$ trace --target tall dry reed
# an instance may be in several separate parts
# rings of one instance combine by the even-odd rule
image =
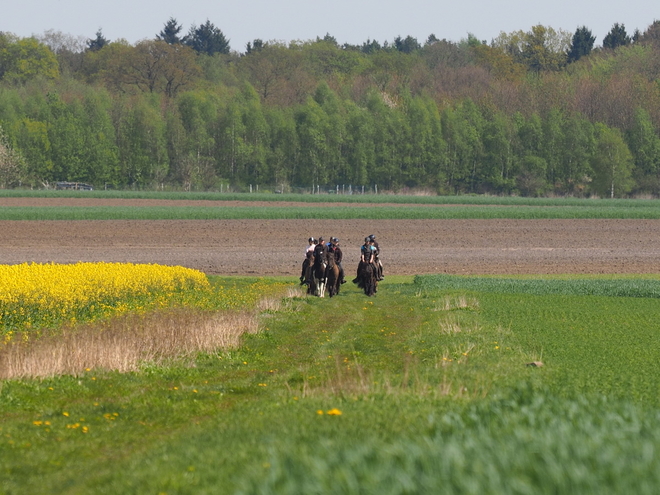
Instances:
[[[43,377],[65,374],[77,375],[87,369],[98,368],[123,372],[137,370],[143,362],[160,362],[168,358],[191,355],[199,352],[238,347],[241,334],[258,331],[258,314],[245,312],[203,313],[194,310],[178,309],[142,315],[129,315],[101,323],[91,324],[65,329],[55,335],[50,335],[34,341],[23,342],[19,336],[11,343],[0,349],[0,379]]]

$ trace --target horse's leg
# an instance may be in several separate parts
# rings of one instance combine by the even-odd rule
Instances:
[[[325,294],[327,283],[327,272],[328,268],[326,263],[325,262],[322,266],[322,270],[319,271],[322,276],[320,284],[320,297],[323,298]]]
[[[307,269],[309,265],[309,260],[305,259],[302,264],[302,269],[300,279],[300,284],[303,286],[306,280]]]
[[[328,269],[327,287],[327,291],[330,298],[337,294],[338,270],[337,266],[335,265]]]
[[[369,296],[375,295],[375,283],[376,277],[375,270],[373,266],[369,266],[365,271],[365,293]]]

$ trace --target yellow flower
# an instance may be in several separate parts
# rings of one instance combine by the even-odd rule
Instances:
[[[323,415],[324,413],[324,411],[322,410],[317,410],[317,414],[319,415]]]
[[[342,413],[339,409],[335,408],[328,410],[327,413],[329,415],[342,415]]]

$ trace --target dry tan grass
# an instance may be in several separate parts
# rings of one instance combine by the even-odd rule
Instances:
[[[475,310],[479,308],[479,301],[475,298],[462,295],[453,297],[449,296],[446,296],[441,300],[436,303],[435,311],[449,311],[465,309]]]
[[[157,362],[177,356],[193,355],[197,352],[231,348],[238,346],[241,335],[247,332],[257,332],[258,320],[256,313],[229,312],[225,313],[200,313],[194,310],[180,309],[142,315],[133,315],[115,319],[104,323],[92,324],[66,329],[56,335],[47,336],[33,342],[23,343],[20,338],[0,350],[0,379],[35,377],[45,377],[64,374],[76,375],[87,369],[99,368],[123,372],[137,370],[142,362]]]

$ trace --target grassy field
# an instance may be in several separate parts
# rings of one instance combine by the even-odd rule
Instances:
[[[0,209],[0,220],[68,220],[151,219],[313,219],[319,216],[318,209],[309,207],[319,202],[333,203],[323,208],[323,217],[327,219],[492,219],[656,219],[660,218],[660,200],[632,199],[521,198],[513,197],[461,196],[333,195],[308,195],[144,192],[112,191],[28,191],[0,190],[0,197],[62,198],[66,197],[85,198],[127,199],[194,200],[232,201],[291,202],[290,206],[177,206],[129,206],[29,207],[7,206]],[[344,203],[367,203],[372,205],[356,208]]]
[[[76,376],[0,382],[0,493],[536,493],[657,493],[660,486],[660,376],[654,366],[660,359],[658,303],[654,277],[531,278],[465,277],[388,277],[375,297],[367,298],[349,283],[340,296],[331,299],[295,298],[275,309],[262,311],[260,332],[245,336],[240,347],[144,365],[137,372],[123,373],[91,369]],[[246,289],[254,280],[212,278],[212,284]],[[267,286],[283,280],[259,281]]]
[[[321,216],[326,220],[341,219],[397,220],[418,219],[619,219],[660,219],[660,207],[594,206],[586,204],[582,206],[504,206],[500,207],[486,206],[373,206],[367,207],[325,206]],[[318,219],[320,214],[318,209],[302,206],[271,207],[247,206],[215,207],[171,206],[145,206],[141,207],[103,206],[79,207],[4,207],[0,209],[0,220],[206,220],[255,219]]]
[[[660,199],[605,199],[559,198],[539,198],[504,196],[470,195],[455,196],[374,194],[289,194],[255,193],[141,191],[127,191],[101,190],[93,191],[0,189],[0,198],[7,197],[58,198],[66,197],[81,198],[151,199],[160,200],[251,201],[317,203],[389,203],[400,204],[451,205],[548,206],[614,206],[634,208],[660,207]]]

